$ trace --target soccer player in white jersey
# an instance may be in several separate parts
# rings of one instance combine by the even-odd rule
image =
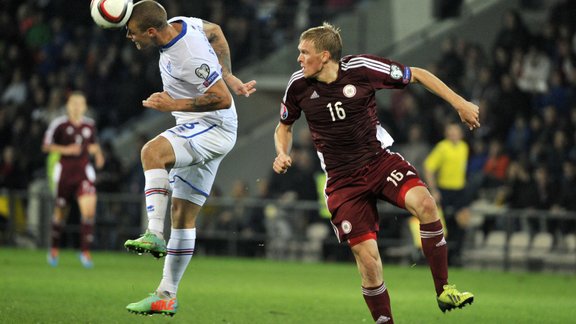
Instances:
[[[325,193],[332,224],[340,242],[347,242],[353,253],[361,276],[363,297],[376,323],[393,323],[390,299],[382,274],[382,264],[376,239],[379,228],[377,200],[385,200],[410,212],[420,220],[420,230],[423,252],[429,264],[440,309],[444,311],[472,303],[474,296],[470,293],[457,291],[455,285],[448,285],[447,248],[435,201],[419,177],[415,168],[398,154],[390,151],[393,140],[377,119],[375,93],[381,89],[401,89],[412,83],[419,83],[452,105],[464,123],[471,129],[479,127],[478,107],[459,96],[434,75],[423,69],[406,66],[382,57],[371,55],[352,55],[341,58],[342,43],[338,28],[326,23],[324,25],[307,30],[300,37],[298,61],[302,69],[294,73],[288,84],[281,106],[280,120],[274,135],[277,156],[273,164],[274,171],[280,174],[285,173],[292,164],[290,153],[292,138],[292,125],[304,113],[317,151],[327,176]]]
[[[135,4],[127,27],[127,36],[138,49],[159,48],[160,52],[159,66],[163,83],[163,92],[154,93],[142,102],[144,107],[172,113],[176,119],[176,126],[165,131],[145,144],[141,151],[141,159],[145,176],[145,191],[148,220],[148,228],[140,238],[126,241],[125,246],[130,250],[141,253],[148,252],[157,258],[167,255],[165,260],[162,279],[156,291],[147,298],[127,306],[128,311],[141,314],[164,314],[172,316],[176,313],[178,305],[176,297],[178,286],[184,272],[193,255],[196,235],[195,220],[210,191],[220,162],[233,147],[236,141],[237,117],[233,99],[228,86],[238,95],[250,96],[255,90],[255,81],[244,83],[232,74],[228,44],[219,26],[201,19],[186,17],[175,17],[168,20],[165,9],[158,2],[146,0]],[[170,191],[172,191],[171,208],[171,233],[167,246],[163,234],[163,227]]]

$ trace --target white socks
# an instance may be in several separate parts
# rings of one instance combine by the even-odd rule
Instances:
[[[164,222],[169,198],[169,185],[168,172],[164,169],[151,169],[144,172],[145,178],[145,197],[148,220],[148,230],[163,239]]]
[[[167,247],[167,255],[164,263],[163,276],[157,291],[171,297],[175,297],[177,292],[178,286],[185,271],[193,255],[195,246],[196,232],[196,228],[188,229],[173,229],[172,227],[170,238]]]

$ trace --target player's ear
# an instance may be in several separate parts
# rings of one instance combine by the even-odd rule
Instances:
[[[151,27],[146,30],[146,34],[150,37],[151,37],[157,34],[157,29],[152,27]]]
[[[327,63],[330,59],[330,53],[327,51],[323,51],[322,54],[322,63]]]

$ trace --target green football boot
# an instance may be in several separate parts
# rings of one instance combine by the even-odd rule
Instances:
[[[460,292],[456,289],[455,285],[443,285],[444,291],[437,298],[438,305],[441,311],[444,312],[447,310],[449,311],[455,308],[461,308],[468,304],[472,304],[474,299],[474,295],[469,292]]]
[[[178,307],[178,303],[176,298],[163,299],[159,297],[154,293],[152,293],[146,298],[138,302],[127,305],[126,308],[128,311],[136,314],[147,315],[161,314],[166,315],[171,317],[175,315]]]
[[[155,258],[162,258],[167,254],[167,250],[165,240],[161,239],[154,234],[148,231],[139,238],[134,240],[127,240],[124,245],[129,251],[133,251],[139,254],[150,252]]]

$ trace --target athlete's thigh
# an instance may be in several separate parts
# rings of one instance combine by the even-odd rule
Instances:
[[[378,223],[379,223],[375,197],[371,195],[364,180],[360,178],[343,178],[332,183],[326,190],[328,208],[332,215],[331,221],[337,236],[340,242],[372,232],[377,232],[379,228]]]
[[[186,167],[174,168],[170,171],[169,178],[172,191],[172,197],[186,200],[202,207],[210,193],[213,184],[217,173],[218,167],[225,155],[220,155],[218,157]]]
[[[173,149],[175,157],[174,168],[181,168],[203,163],[227,154],[232,148],[236,139],[236,135],[235,131],[230,131],[219,125],[202,120],[196,121],[175,126],[161,133],[161,136],[165,137],[170,143]]]
[[[405,198],[407,191],[416,186],[426,186],[420,178],[415,168],[399,154],[388,151],[383,155],[377,164],[373,164],[369,174],[370,186],[379,199],[385,200],[400,208],[405,208]]]

